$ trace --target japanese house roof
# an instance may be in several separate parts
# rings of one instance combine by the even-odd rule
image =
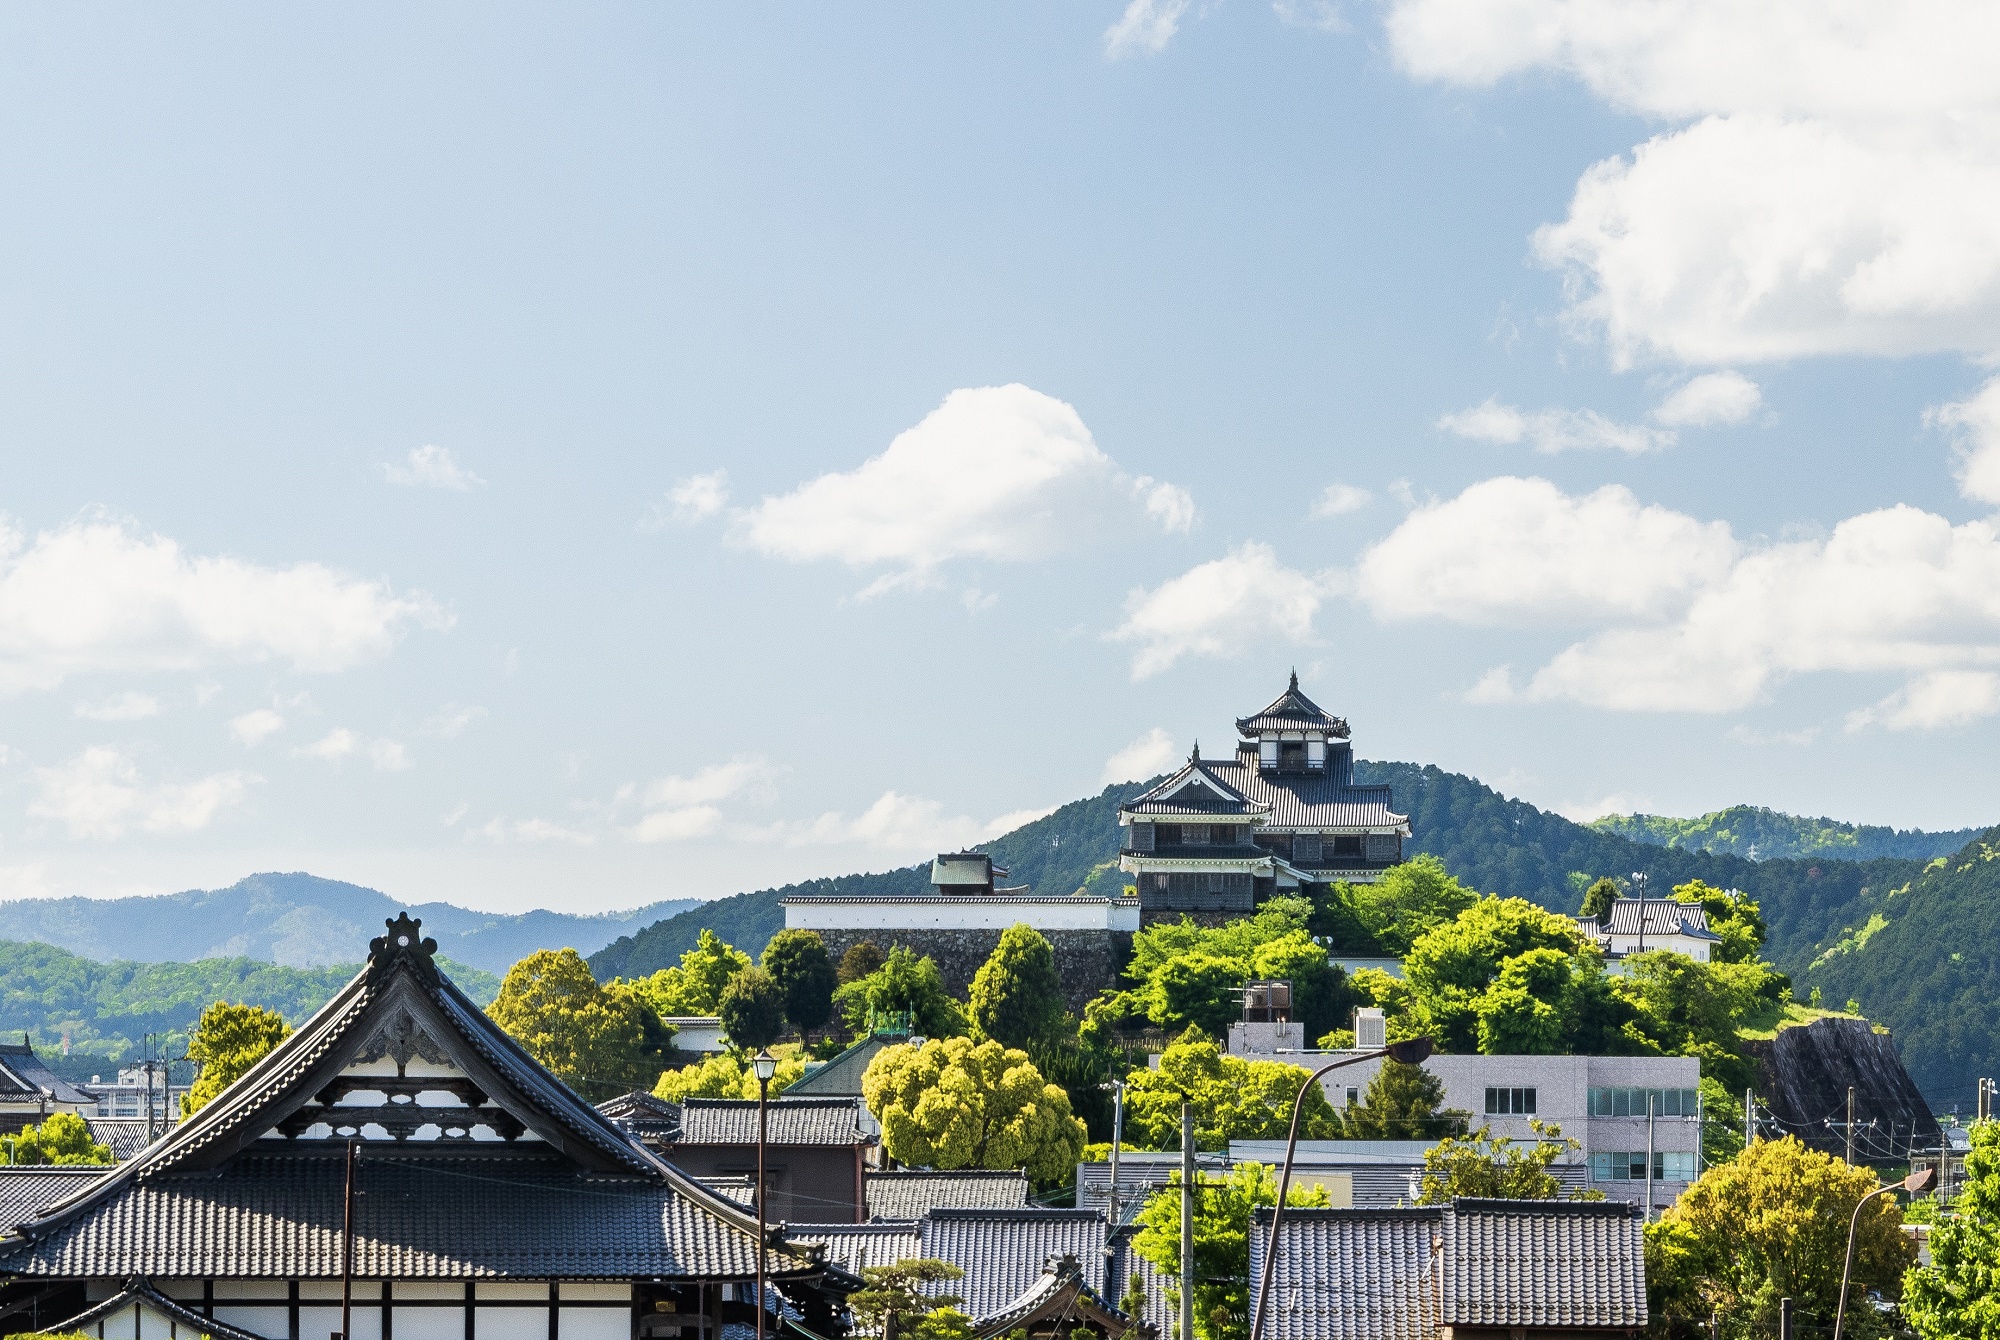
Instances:
[[[1255,738],[1268,732],[1315,731],[1336,739],[1346,740],[1350,733],[1348,723],[1327,713],[1300,691],[1296,672],[1292,673],[1287,690],[1261,711],[1236,721],[1237,729],[1246,738]]]
[[[1028,1206],[1029,1186],[1025,1173],[1017,1171],[965,1170],[940,1171],[920,1170],[869,1172],[865,1179],[867,1211],[871,1219],[914,1220],[937,1208],[1020,1208]]]
[[[45,1094],[54,1102],[67,1105],[94,1105],[97,1100],[95,1095],[55,1075],[35,1053],[31,1045],[24,1039],[22,1043],[0,1044],[0,1100],[31,1101]]]
[[[1355,785],[1352,781],[1352,758],[1346,751],[1329,756],[1327,768],[1318,772],[1268,772],[1239,760],[1191,760],[1178,773],[1122,807],[1121,814],[1148,819],[1199,819],[1232,814],[1260,816],[1265,829],[1314,828],[1384,829],[1408,834],[1408,816],[1391,810],[1392,789],[1385,785]],[[1190,794],[1196,768],[1204,780],[1203,789]]]

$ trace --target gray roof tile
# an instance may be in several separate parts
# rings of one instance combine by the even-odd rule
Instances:
[[[944,1289],[966,1299],[961,1308],[974,1318],[998,1313],[1036,1284],[1048,1259],[1068,1254],[1082,1261],[1100,1262],[1107,1228],[1102,1213],[1088,1210],[1023,1208],[1019,1209],[936,1209],[922,1223],[924,1255],[950,1262],[965,1271],[965,1277]]]
[[[1268,731],[1317,730],[1343,740],[1349,735],[1348,723],[1327,713],[1299,690],[1295,672],[1285,692],[1259,712],[1237,720],[1237,729],[1247,738]]]
[[[104,1167],[48,1166],[0,1166],[0,1236],[5,1234],[45,1206],[70,1196],[110,1170]]]
[[[34,1052],[32,1046],[25,1042],[15,1044],[0,1044],[0,1093],[33,1097],[46,1090],[57,1102],[70,1105],[95,1104],[95,1095],[55,1075]]]
[[[857,1275],[865,1268],[889,1265],[899,1260],[920,1258],[926,1255],[921,1228],[917,1222],[876,1221],[868,1224],[797,1224],[788,1226],[788,1239],[802,1245],[819,1245],[823,1247],[826,1261]]]
[[[1012,1171],[963,1170],[949,1171],[908,1170],[866,1174],[865,1184],[868,1215],[873,1219],[914,1220],[937,1208],[1020,1208],[1028,1206],[1029,1186],[1025,1173]]]
[[[1270,829],[1313,828],[1401,828],[1407,824],[1407,816],[1393,811],[1390,786],[1356,786],[1351,783],[1351,758],[1345,749],[1332,753],[1325,773],[1267,773],[1236,760],[1201,760],[1200,768],[1257,812],[1265,815],[1263,827]],[[1170,800],[1154,799],[1171,791],[1180,774],[1123,806],[1120,812],[1145,818],[1221,813],[1183,805],[1180,796]]]
[[[1611,902],[1608,926],[1602,918],[1580,919],[1579,924],[1589,934],[1636,935],[1640,933],[1643,912],[1644,932],[1649,935],[1683,934],[1693,938],[1719,941],[1720,937],[1708,928],[1705,909],[1696,904],[1684,904],[1669,898],[1621,898]]]
[[[1458,1200],[1443,1223],[1441,1324],[1450,1325],[1525,1327],[1644,1327],[1648,1319],[1640,1208],[1621,1202]]]
[[[84,1119],[94,1140],[111,1148],[114,1159],[122,1163],[136,1156],[150,1144],[150,1126],[146,1118],[111,1118],[90,1116]]]
[[[767,1107],[766,1144],[794,1146],[852,1146],[873,1142],[860,1126],[860,1104],[851,1097],[772,1098]],[[758,1140],[758,1103],[753,1100],[715,1099],[687,1099],[682,1105],[681,1123],[676,1142],[685,1145],[755,1145]]]
[[[1436,1324],[1431,1265],[1432,1243],[1442,1216],[1440,1208],[1340,1210],[1286,1208],[1283,1243],[1274,1266],[1272,1302],[1266,1314],[1265,1335],[1271,1340],[1429,1340]],[[1269,1236],[1270,1210],[1259,1208],[1251,1234],[1249,1265],[1253,1308]]]

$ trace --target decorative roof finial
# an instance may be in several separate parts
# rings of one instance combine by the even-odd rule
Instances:
[[[421,935],[421,920],[402,912],[392,919],[385,919],[386,934],[369,942],[369,966],[372,972],[378,974],[386,971],[400,960],[409,959],[419,966],[436,972],[431,960],[438,947],[435,940]]]
[[[1296,693],[1299,689],[1298,677],[1295,666],[1290,672],[1289,691]]]
[[[1193,745],[1190,756],[1190,764],[1199,764],[1201,760],[1198,740],[1196,740]]]

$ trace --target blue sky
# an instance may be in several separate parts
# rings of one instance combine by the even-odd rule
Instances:
[[[1927,828],[2000,821],[1990,757],[2000,708],[2000,395],[1987,366],[2000,347],[2000,125],[1968,11],[1648,3],[1132,4],[760,10],[643,6],[8,11],[0,17],[0,414],[7,544],[0,565],[0,896],[165,891],[291,868],[478,906],[596,909],[904,863],[1186,754],[1228,748],[1230,718],[1270,699],[1292,665],[1368,756],[1439,763],[1551,808],[1693,813],[1737,802]]]

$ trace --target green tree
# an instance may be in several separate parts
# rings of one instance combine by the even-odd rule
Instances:
[[[1585,890],[1579,916],[1586,918],[1601,918],[1608,914],[1612,904],[1622,895],[1618,880],[1607,876],[1598,879]]]
[[[1536,1138],[1524,1141],[1491,1134],[1490,1127],[1482,1127],[1467,1136],[1447,1136],[1425,1153],[1419,1204],[1439,1204],[1460,1197],[1535,1200],[1550,1200],[1563,1198],[1563,1183],[1548,1169],[1565,1156],[1581,1151],[1580,1142],[1562,1136],[1560,1125],[1530,1119],[1530,1127]],[[1602,1191],[1585,1190],[1572,1199],[1603,1199]]]
[[[955,1037],[883,1048],[872,1061],[862,1079],[864,1099],[881,1124],[884,1149],[904,1164],[941,1169],[970,1168],[1024,1168],[1033,1182],[1047,1186],[1064,1184],[1072,1174],[1087,1133],[1073,1113],[1062,1089],[1045,1081],[1024,1052],[1004,1047],[996,1041]]]
[[[1330,961],[1327,950],[1302,929],[1292,930],[1255,948],[1251,963],[1251,976],[1258,979],[1281,979],[1290,981],[1292,989],[1293,1020],[1303,1025],[1306,1037],[1315,1038],[1345,1023],[1362,997],[1349,984],[1343,969]]]
[[[714,1017],[723,991],[735,974],[751,966],[751,958],[720,939],[712,930],[703,929],[696,946],[683,953],[678,966],[660,970],[631,984],[650,1004],[659,1015],[667,1017]]]
[[[1062,985],[1049,941],[1026,923],[1017,923],[1003,932],[993,952],[975,973],[970,990],[970,1015],[977,1032],[1011,1047],[1025,1048],[1052,1035],[1065,1017]]]
[[[843,986],[866,978],[882,967],[885,960],[881,950],[873,941],[864,939],[850,946],[843,955],[837,970],[837,984]]]
[[[635,985],[617,982],[601,988],[576,950],[566,948],[560,951],[540,950],[519,961],[509,971],[488,1015],[554,1075],[581,1093],[603,1099],[629,1090],[649,1088],[660,1072],[673,1035]]]
[[[1721,962],[1750,963],[1757,961],[1768,935],[1758,903],[1739,893],[1718,889],[1698,879],[1674,886],[1672,895],[1679,903],[1699,905],[1703,908],[1710,930],[1721,937],[1721,943],[1714,948],[1713,957]]]
[[[930,1038],[962,1035],[966,1030],[962,1007],[948,991],[937,964],[927,956],[920,957],[907,946],[895,945],[877,971],[841,987],[834,996],[843,1011],[850,1032],[859,1035],[868,1031],[870,1017],[893,1013],[908,1013],[917,1032]]]
[[[1575,974],[1575,961],[1571,955],[1552,948],[1534,948],[1503,963],[1497,980],[1479,997],[1476,1006],[1479,1051],[1488,1054],[1547,1054],[1560,1052],[1565,1023],[1560,1006],[1570,990]]]
[[[199,1068],[193,1083],[180,1100],[184,1117],[205,1106],[293,1031],[280,1013],[257,1006],[217,1001],[204,1010],[188,1047],[188,1056]]]
[[[803,1034],[822,1026],[831,1018],[833,993],[838,984],[837,971],[820,936],[816,931],[794,928],[779,931],[767,944],[761,957],[761,966],[775,980],[784,996],[784,1015],[794,1029]]]
[[[1971,1127],[1964,1186],[1949,1216],[1940,1217],[1930,1230],[1931,1265],[1911,1270],[1906,1277],[1903,1315],[1923,1340],[2000,1340],[2000,1122],[1984,1121]]]
[[[1435,927],[1449,922],[1478,901],[1478,894],[1453,877],[1442,860],[1430,853],[1421,853],[1387,870],[1372,884],[1337,883],[1332,895],[1351,909],[1356,920],[1386,954],[1405,954],[1418,938]]]
[[[1496,983],[1508,961],[1535,949],[1551,949],[1571,958],[1588,952],[1574,921],[1517,898],[1484,897],[1455,917],[1419,935],[1403,959],[1407,988],[1405,1026],[1411,1034],[1430,1034],[1444,1051],[1469,1052],[1477,1048],[1480,1022],[1479,999]]]
[[[717,1015],[732,1046],[751,1051],[761,1050],[776,1042],[783,1032],[785,1019],[784,993],[771,974],[759,967],[745,967],[732,977],[721,993],[717,1005]]]
[[[1830,1335],[1837,1306],[1850,1218],[1860,1198],[1880,1185],[1872,1171],[1809,1149],[1790,1136],[1755,1142],[1736,1159],[1708,1170],[1645,1233],[1649,1296],[1656,1325],[1702,1327],[1717,1313],[1727,1340],[1750,1340],[1776,1334],[1779,1298],[1793,1298],[1800,1326]],[[1901,1295],[1903,1276],[1915,1257],[1915,1248],[1900,1231],[1901,1213],[1891,1197],[1879,1197],[1863,1211],[1858,1226],[1856,1263],[1845,1325],[1848,1333],[1863,1338],[1882,1334],[1882,1323],[1866,1298],[1872,1289],[1892,1301]]]
[[[1230,1140],[1284,1137],[1294,1103],[1311,1073],[1306,1069],[1277,1061],[1253,1061],[1223,1054],[1214,1042],[1192,1027],[1163,1052],[1158,1069],[1135,1070],[1126,1081],[1126,1135],[1153,1149],[1179,1149],[1182,1096],[1192,1109],[1197,1147],[1206,1150],[1226,1149]],[[1342,1124],[1316,1083],[1307,1092],[1301,1115],[1301,1137],[1311,1139],[1339,1138]]]
[[[1364,1091],[1360,1103],[1348,1109],[1342,1117],[1348,1139],[1432,1139],[1464,1133],[1468,1114],[1443,1108],[1444,1090],[1441,1080],[1421,1065],[1406,1065],[1385,1057]]]
[[[95,1141],[84,1118],[72,1113],[58,1112],[48,1115],[41,1124],[24,1126],[14,1137],[0,1137],[0,1145],[6,1146],[6,1163],[26,1165],[107,1165],[115,1161],[110,1148]]]
[[[1204,1340],[1241,1340],[1248,1335],[1248,1236],[1251,1217],[1255,1207],[1276,1205],[1277,1179],[1268,1164],[1244,1163],[1232,1167],[1226,1175],[1210,1179],[1197,1172],[1194,1225],[1194,1261],[1197,1274],[1193,1307],[1197,1334]],[[1151,1197],[1136,1218],[1140,1229],[1133,1248],[1177,1284],[1169,1293],[1169,1305],[1178,1308],[1182,1196],[1179,1174],[1175,1173],[1166,1188]],[[1326,1206],[1329,1198],[1323,1185],[1295,1183],[1288,1191],[1286,1205],[1300,1207]]]
[[[690,1098],[754,1099],[758,1097],[758,1087],[754,1072],[741,1055],[724,1052],[711,1055],[682,1068],[662,1072],[652,1091],[655,1096],[674,1102]],[[805,1062],[804,1049],[796,1044],[780,1044],[772,1049],[778,1063],[769,1088],[770,1095],[780,1094],[803,1077]]]
[[[906,1258],[887,1266],[863,1267],[861,1274],[866,1287],[848,1296],[848,1306],[860,1332],[879,1335],[884,1340],[963,1340],[971,1334],[971,1319],[957,1309],[962,1300],[959,1296],[937,1292],[931,1286],[963,1278],[964,1270],[947,1262],[930,1258]]]

